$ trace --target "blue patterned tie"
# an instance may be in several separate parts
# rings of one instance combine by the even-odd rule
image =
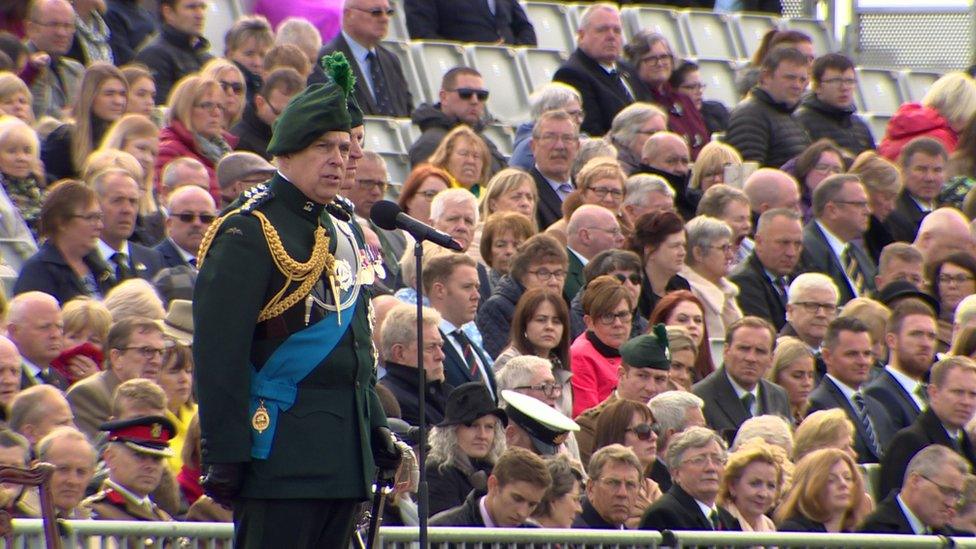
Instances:
[[[864,432],[871,449],[877,457],[881,457],[881,451],[873,425],[870,418],[867,413],[863,395],[859,393],[855,393],[852,398],[860,422],[864,429]]]

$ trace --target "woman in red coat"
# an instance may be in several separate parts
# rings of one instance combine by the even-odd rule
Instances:
[[[160,132],[159,152],[155,164],[157,185],[162,181],[162,171],[171,160],[181,157],[189,157],[200,161],[206,168],[210,179],[209,190],[216,202],[220,203],[219,187],[216,176],[216,165],[222,157],[232,151],[238,138],[222,130],[223,116],[222,103],[223,94],[219,82],[199,76],[190,76],[180,80],[171,93],[168,102],[170,108],[167,117],[167,124]]]
[[[573,376],[571,380],[573,391],[573,417],[605,400],[617,386],[617,371],[621,361],[619,349],[629,338],[636,301],[633,294],[613,275],[605,275],[593,279],[584,290],[582,301],[586,329],[571,345],[570,351]]]
[[[934,138],[942,142],[948,153],[952,153],[957,146],[959,135],[976,112],[976,81],[963,72],[952,72],[938,79],[927,92],[921,103],[906,103],[901,105],[888,124],[885,135],[878,147],[878,152],[888,160],[897,161],[903,147],[913,139],[923,136]]]

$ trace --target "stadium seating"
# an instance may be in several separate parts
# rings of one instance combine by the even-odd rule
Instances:
[[[622,23],[625,35],[628,39],[643,29],[648,29],[661,34],[669,41],[676,55],[684,57],[689,56],[690,52],[681,27],[679,12],[664,8],[642,6],[640,7],[628,7],[621,10]]]
[[[210,51],[216,55],[222,55],[224,51],[224,37],[226,33],[233,25],[236,19],[246,13],[238,0],[214,0],[207,3],[207,11],[203,36],[210,42]]]
[[[396,41],[408,41],[410,39],[406,23],[406,14],[401,0],[391,0],[389,6],[395,10],[394,17],[390,20],[387,40]]]
[[[902,81],[905,91],[907,100],[920,102],[931,86],[941,75],[940,73],[921,71],[905,71],[902,76]]]
[[[700,74],[703,81],[706,85],[704,92],[704,98],[708,100],[720,101],[730,109],[738,103],[739,99],[735,84],[736,63],[727,59],[698,59],[697,62],[700,68]]]
[[[516,50],[509,47],[495,46],[469,45],[465,49],[468,64],[478,70],[482,75],[486,86],[490,93],[487,106],[490,114],[498,120],[514,125],[526,119],[528,115],[528,88],[518,62]]]
[[[406,79],[411,93],[413,97],[415,107],[419,104],[430,100],[425,93],[411,55],[409,42],[389,41],[383,41],[383,46],[395,54],[400,62],[402,70]]]
[[[464,48],[459,43],[422,41],[412,43],[410,49],[424,95],[430,101],[436,101],[444,73],[454,67],[468,65],[464,52]]]
[[[564,4],[552,2],[527,2],[524,7],[529,19],[533,22],[539,47],[569,52],[575,49],[575,26],[571,20],[570,7]]]
[[[859,83],[857,93],[859,97],[859,110],[881,115],[892,115],[905,100],[902,95],[899,77],[897,73],[882,69],[861,67],[857,69]]]
[[[812,38],[815,51],[820,55],[825,53],[838,52],[839,46],[831,31],[824,21],[817,19],[799,18],[788,19],[783,21],[783,27],[804,32]]]
[[[380,153],[384,160],[387,168],[390,182],[395,185],[402,185],[405,181],[411,170],[408,156],[406,154],[384,153]]]
[[[568,55],[562,51],[532,48],[520,48],[518,52],[518,58],[530,93],[545,84],[552,81],[552,77],[561,65],[568,59]]]
[[[880,142],[885,134],[887,125],[891,117],[887,115],[881,115],[869,113],[862,113],[862,116],[868,124],[871,130],[876,143]]]
[[[732,59],[745,56],[738,51],[735,41],[733,29],[728,15],[699,10],[690,10],[682,13],[679,20],[684,24],[685,37],[687,36],[691,55],[697,57]]]
[[[741,56],[747,58],[751,58],[757,49],[762,38],[768,31],[781,25],[779,19],[769,16],[754,14],[736,14],[732,16],[732,24],[738,43],[738,50]]]
[[[506,158],[510,157],[513,149],[515,135],[512,126],[504,124],[488,124],[482,133],[497,146],[499,150]]]
[[[393,118],[377,117],[365,117],[364,119],[366,142],[365,148],[380,153],[403,154],[408,151],[401,132],[399,120]]]

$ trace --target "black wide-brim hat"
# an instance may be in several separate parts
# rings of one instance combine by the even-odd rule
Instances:
[[[933,310],[937,318],[940,314],[940,303],[934,296],[921,290],[916,286],[910,282],[903,280],[899,280],[890,283],[881,288],[878,294],[878,301],[891,308],[892,303],[902,299],[911,298],[917,299],[929,305]]]
[[[507,413],[498,406],[483,383],[479,382],[469,382],[458,386],[449,394],[446,405],[444,420],[436,426],[443,427],[470,423],[486,415],[492,414],[498,417],[503,424],[507,426],[508,418]]]

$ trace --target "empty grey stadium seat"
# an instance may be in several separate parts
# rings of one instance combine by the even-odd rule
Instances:
[[[463,48],[459,43],[441,42],[415,42],[411,43],[410,47],[414,62],[420,82],[429,101],[436,103],[443,75],[453,67],[467,65]]]
[[[695,61],[699,64],[701,77],[706,86],[704,93],[704,99],[719,101],[731,110],[740,101],[736,90],[735,81],[736,64],[726,59],[699,59]]]
[[[497,146],[499,150],[506,158],[510,157],[513,149],[515,135],[511,126],[503,124],[490,124],[485,127],[483,134]]]
[[[568,58],[567,53],[557,50],[530,48],[518,49],[518,58],[521,64],[529,93],[534,91],[544,84],[551,82],[554,74],[558,69]]]
[[[390,182],[397,185],[402,185],[408,176],[411,170],[408,156],[405,154],[379,153],[385,161],[389,177]]]
[[[916,102],[920,102],[923,98],[932,84],[942,76],[940,73],[909,70],[904,73],[902,77],[904,87],[908,100]]]
[[[575,25],[571,19],[570,7],[562,3],[550,2],[526,2],[524,6],[527,16],[533,24],[536,34],[538,47],[569,52],[575,50]]]
[[[641,30],[648,29],[661,34],[669,41],[676,55],[686,57],[690,55],[689,49],[681,28],[679,13],[671,9],[641,6],[643,7],[628,7],[621,10],[622,23],[627,37],[631,37]]]
[[[701,10],[689,10],[681,13],[679,19],[684,25],[685,36],[687,36],[691,55],[696,57],[737,59],[745,56],[737,50],[729,15]]]
[[[407,41],[395,41],[385,40],[382,45],[395,54],[400,62],[402,69],[412,96],[415,107],[424,102],[429,102],[430,98],[426,96],[413,60],[409,42]]]
[[[516,49],[509,47],[499,46],[470,45],[465,48],[468,64],[480,72],[490,93],[487,106],[489,113],[497,119],[508,124],[517,124],[528,119],[528,88],[518,62]]]
[[[900,84],[897,73],[884,69],[860,67],[857,71],[859,81],[857,92],[860,97],[859,109],[879,115],[892,115],[905,100],[902,96]]]
[[[364,117],[366,149],[379,153],[405,154],[407,150],[401,131],[399,120],[395,118],[379,117],[374,117],[369,116]]]

